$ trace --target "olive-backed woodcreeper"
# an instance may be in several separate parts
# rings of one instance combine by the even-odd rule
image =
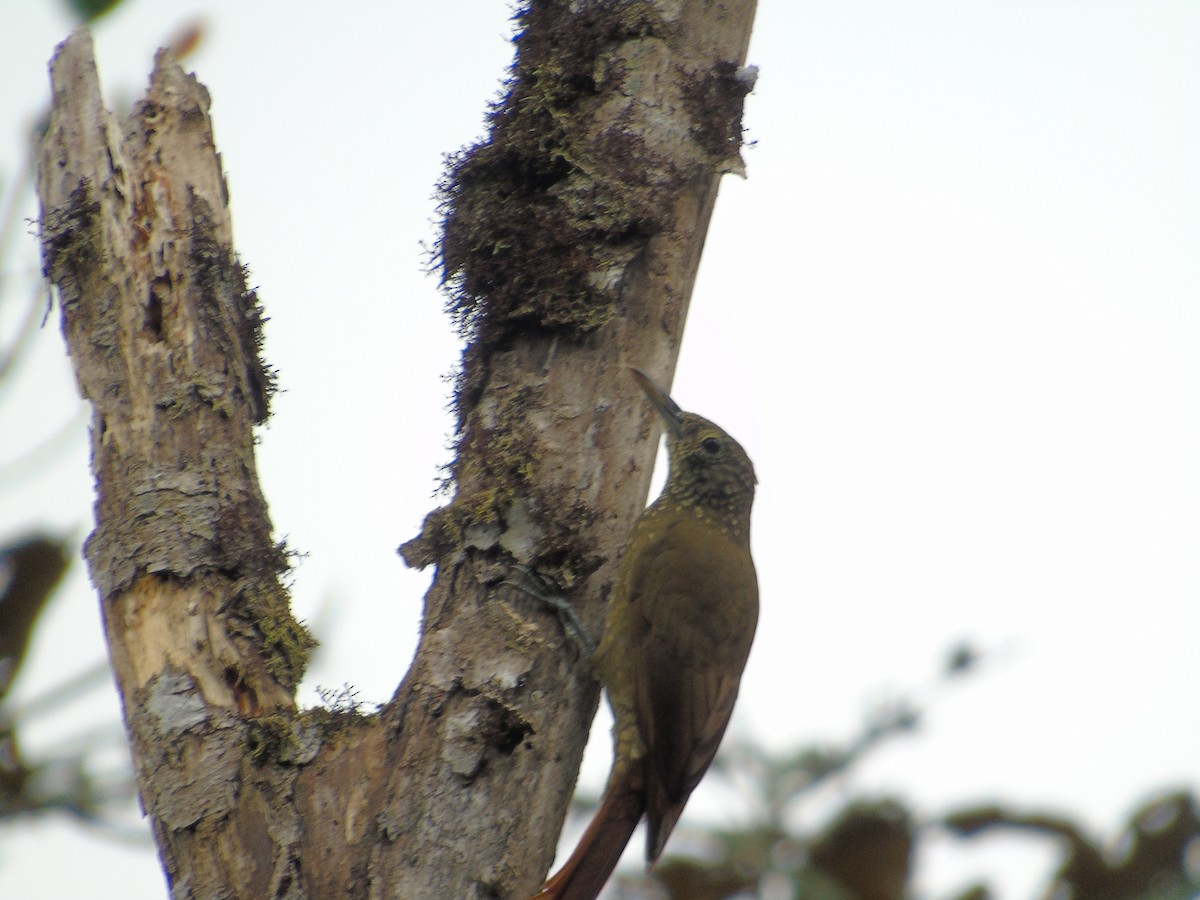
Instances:
[[[711,421],[681,410],[668,394],[639,370],[631,371],[666,424],[670,474],[661,495],[637,520],[620,562],[603,634],[594,658],[595,670],[606,689],[614,717],[615,759],[600,807],[570,858],[542,888],[536,900],[591,900],[599,894],[644,813],[648,823],[646,857],[649,864],[657,860],[690,795],[710,765],[730,719],[758,618],[758,587],[749,544],[750,515],[756,481],[752,463],[740,445]]]

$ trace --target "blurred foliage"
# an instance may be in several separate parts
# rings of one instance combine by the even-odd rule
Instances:
[[[34,803],[27,790],[36,774],[21,756],[14,720],[7,712],[6,700],[10,688],[23,663],[34,625],[67,568],[69,557],[67,543],[44,535],[26,537],[0,550],[0,817],[28,807]]]
[[[0,627],[0,702],[4,699],[24,659],[35,622],[67,569],[70,559],[67,542],[44,535],[36,535],[23,538],[13,544],[0,548]]]
[[[121,0],[66,0],[66,4],[72,16],[81,24],[91,24],[111,11],[120,4]]]
[[[732,897],[772,900],[897,900],[909,896],[915,855],[922,835],[935,832],[969,840],[1000,832],[1028,835],[1039,848],[1048,834],[1059,841],[1062,862],[1045,879],[1044,900],[1179,900],[1200,896],[1200,817],[1195,796],[1189,791],[1164,791],[1136,810],[1114,841],[1098,843],[1085,837],[1083,827],[1066,817],[1012,811],[993,805],[967,807],[943,816],[926,814],[893,797],[840,797],[835,810],[819,828],[800,828],[794,822],[813,819],[814,790],[834,776],[842,776],[889,739],[918,731],[926,705],[908,699],[869,714],[860,734],[841,747],[806,748],[776,755],[754,745],[736,744],[723,751],[709,778],[733,787],[748,817],[738,826],[697,830],[685,821],[680,829],[693,852],[688,855],[669,854],[649,874],[620,874],[611,895],[618,900],[721,900]],[[952,650],[936,681],[944,682],[976,669],[983,655],[965,645]],[[952,900],[988,900],[997,894],[983,881],[961,888]]]
[[[1052,877],[1046,896],[1076,900],[1163,900],[1196,897],[1200,892],[1200,807],[1191,791],[1164,791],[1141,806],[1130,817],[1115,841],[1099,844],[1086,838],[1080,826],[1066,817],[1013,811],[994,805],[961,810],[943,818],[942,825],[956,835],[969,837],[997,830],[1056,837],[1063,848],[1063,859]]]
[[[119,807],[128,807],[134,795],[132,774],[124,764],[115,772],[105,772],[95,757],[107,748],[119,747],[123,737],[119,729],[109,729],[109,734],[81,734],[66,740],[52,752],[29,758],[22,750],[20,733],[30,720],[58,710],[90,691],[107,684],[107,665],[101,661],[18,706],[9,692],[21,669],[34,630],[78,551],[78,538],[30,533],[0,548],[0,820],[51,811],[67,812],[83,820],[107,825],[108,816]]]
[[[704,857],[668,855],[649,875],[623,875],[614,896],[623,900],[724,900],[728,898],[806,898],[810,900],[899,900],[907,896],[917,842],[924,830],[941,829],[965,838],[990,830],[1007,830],[1060,838],[1061,859],[1040,895],[1047,900],[1194,900],[1200,893],[1200,808],[1192,791],[1164,791],[1135,811],[1114,841],[1096,842],[1084,838],[1082,827],[1065,817],[1015,812],[992,806],[960,811],[916,827],[917,814],[894,799],[852,801],[825,826],[812,834],[776,830],[753,822],[737,830],[713,829],[702,834],[708,850]],[[986,900],[997,895],[991,885],[979,881],[954,894],[954,900]]]

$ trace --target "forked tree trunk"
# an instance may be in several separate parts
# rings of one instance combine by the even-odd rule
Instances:
[[[453,503],[433,514],[403,554],[414,565],[436,564],[417,657],[390,703],[378,715],[296,710],[294,699],[310,637],[291,617],[279,577],[288,562],[272,533],[255,472],[252,427],[266,417],[272,378],[258,356],[260,311],[233,250],[228,202],[202,86],[160,54],[147,95],[124,123],[103,108],[90,38],[80,31],[59,48],[52,66],[54,105],[38,175],[45,270],[59,291],[64,331],[82,392],[91,402],[97,527],[87,546],[146,811],[175,897],[528,897],[550,865],[598,695],[585,658],[552,611],[511,584],[532,570],[561,586],[594,633],[626,531],[645,499],[658,428],[624,368],[634,364],[669,383],[719,175],[739,168],[741,104],[751,82],[742,70],[754,3],[536,2],[522,15],[515,73],[485,142],[457,159],[444,186],[446,229],[440,246],[459,322],[471,337],[457,394],[460,431]]]

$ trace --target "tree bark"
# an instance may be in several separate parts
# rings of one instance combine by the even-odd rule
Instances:
[[[599,694],[585,655],[547,605],[514,586],[534,572],[559,586],[595,635],[625,534],[644,503],[658,430],[625,367],[635,365],[669,382],[719,176],[740,169],[741,104],[753,81],[742,71],[754,3],[536,2],[522,12],[516,65],[487,141],[457,158],[443,188],[446,228],[440,247],[455,314],[470,339],[457,392],[460,434],[453,470],[455,495],[402,550],[413,565],[437,564],[416,659],[390,703],[375,717],[344,711],[296,711],[293,696],[311,638],[291,617],[280,581],[287,554],[275,544],[254,469],[251,429],[266,416],[272,378],[258,357],[259,308],[233,251],[227,198],[202,87],[160,53],[146,98],[122,124],[103,108],[89,36],[78,32],[58,49],[52,68],[54,106],[39,175],[45,270],[59,290],[63,327],[82,392],[91,402],[97,529],[87,543],[142,793],[174,897],[525,897],[548,870]]]

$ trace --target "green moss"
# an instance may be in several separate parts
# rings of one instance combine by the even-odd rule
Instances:
[[[737,66],[731,62],[719,63],[707,77],[695,77],[685,84],[684,100],[691,116],[699,125],[694,134],[714,160],[735,160],[739,158],[743,140],[742,117],[745,97],[753,89],[754,79],[739,78]]]
[[[661,190],[668,163],[648,158],[644,142],[616,124],[596,135],[597,110],[612,97],[622,75],[608,59],[620,59],[620,46],[629,40],[665,36],[666,27],[649,4],[625,0],[581,5],[559,0],[533,0],[517,11],[516,59],[503,93],[489,113],[488,138],[450,158],[439,190],[444,226],[431,263],[441,269],[448,310],[468,343],[455,393],[459,415],[458,460],[452,472],[457,491],[454,501],[428,518],[421,537],[401,549],[409,564],[424,565],[470,548],[485,549],[492,529],[500,535],[515,504],[539,532],[539,553],[560,560],[565,576],[586,569],[579,535],[561,524],[568,500],[550,496],[538,485],[539,445],[525,416],[530,397],[488,385],[488,357],[518,341],[580,341],[620,314],[621,286],[628,268],[666,223]],[[472,415],[487,385],[496,422]]]
[[[600,560],[589,534],[593,512],[569,490],[549,487],[539,475],[544,456],[525,409],[531,401],[528,387],[522,387],[512,396],[496,396],[495,409],[504,411],[508,418],[485,425],[477,417],[464,437],[454,473],[458,491],[452,503],[427,517],[421,536],[400,549],[408,565],[420,567],[470,551],[504,554],[503,535],[515,525],[536,534],[536,557],[521,560],[565,588],[594,571]]]
[[[249,721],[247,729],[247,746],[252,763],[259,766],[278,760],[281,756],[284,748],[293,744],[292,726],[295,721],[294,717],[282,714],[254,718]]]
[[[504,92],[489,114],[490,133],[486,140],[451,157],[439,193],[444,232],[434,251],[433,266],[441,269],[450,312],[464,336],[472,341],[463,369],[515,336],[548,332],[575,340],[603,326],[618,314],[619,291],[595,274],[623,269],[663,225],[660,197],[645,186],[646,150],[633,136],[613,134],[598,140],[580,125],[606,97],[597,62],[626,40],[659,34],[664,27],[645,3],[624,2],[578,6],[557,0],[540,0],[518,11],[517,59]]]
[[[319,644],[306,627],[291,615],[286,591],[275,582],[267,582],[272,587],[261,587],[262,582],[252,582],[243,591],[239,599],[239,610],[252,624],[263,647],[267,669],[272,676],[289,691],[294,689],[302,679],[310,652]]]
[[[115,311],[115,295],[95,283],[95,274],[104,272],[106,252],[100,221],[101,205],[94,197],[90,181],[76,185],[63,207],[44,212],[42,224],[42,248],[45,273],[58,288],[65,314],[72,328],[78,328],[86,333],[88,341],[108,356],[118,353],[117,318]],[[85,293],[89,294],[87,303],[80,303]]]
[[[527,415],[535,401],[496,382],[491,358],[511,348],[545,348],[549,356],[558,342],[581,342],[623,313],[623,286],[652,238],[665,234],[677,188],[706,171],[704,162],[680,163],[643,138],[644,111],[630,94],[625,61],[657,59],[655,41],[670,42],[674,34],[652,4],[622,0],[587,5],[559,0],[530,0],[517,11],[517,53],[509,79],[489,114],[489,132],[485,140],[450,157],[438,192],[444,231],[432,254],[431,266],[441,271],[448,309],[467,343],[456,387],[457,460],[452,469],[455,499],[427,519],[420,536],[401,549],[409,565],[423,566],[468,552],[503,552],[517,544],[503,542],[504,531],[517,523],[536,538],[523,562],[566,586],[594,571],[598,558],[588,532],[590,512],[573,494],[541,485],[539,442]],[[697,84],[685,99],[695,116],[706,103],[721,100],[721,115],[741,85],[732,66]],[[725,123],[713,143],[713,172],[730,154],[731,128]]]
[[[526,496],[536,488],[535,477],[541,458],[536,441],[519,429],[529,428],[527,423],[499,425],[493,428],[476,428],[460,453],[461,468],[455,472],[459,486],[484,485],[460,496],[446,509],[442,525],[445,538],[458,548],[464,544],[471,529],[502,525],[506,512],[519,496]]]
[[[100,204],[92,194],[90,182],[83,181],[74,189],[63,207],[45,212],[42,224],[42,237],[46,271],[56,283],[77,281],[80,274],[96,267],[105,254],[99,226]]]
[[[263,424],[269,416],[269,401],[277,389],[277,372],[265,364],[262,355],[264,340],[263,328],[266,318],[256,293],[247,284],[247,268],[238,261],[231,248],[218,238],[214,224],[215,217],[211,208],[201,197],[191,194],[189,200],[192,227],[189,236],[189,269],[194,275],[201,300],[197,308],[207,338],[218,343],[226,359],[238,362],[231,370],[238,375],[237,385],[255,424]]]
[[[295,713],[283,713],[255,718],[248,723],[247,745],[251,761],[256,765],[276,764],[289,765],[304,765],[313,760],[322,747],[344,735],[369,723],[373,718],[362,714],[355,709],[318,707]]]

